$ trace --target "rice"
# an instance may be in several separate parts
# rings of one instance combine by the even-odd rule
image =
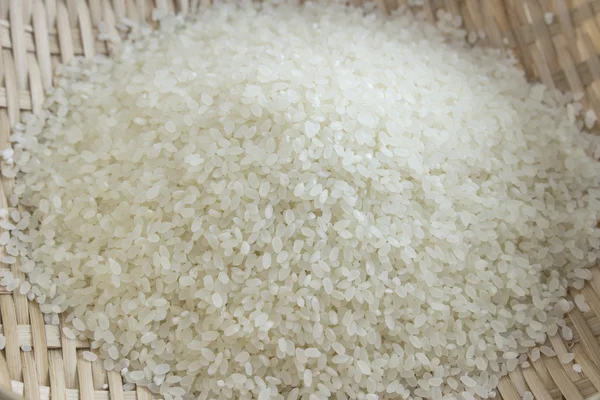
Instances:
[[[500,51],[465,47],[464,33],[447,24],[438,31],[402,9],[391,19],[341,4],[268,2],[214,5],[185,23],[179,18],[162,19],[159,32],[139,32],[112,56],[59,67],[58,87],[51,92],[43,113],[14,128],[13,152],[2,155],[15,164],[1,173],[18,177],[10,207],[20,204],[27,211],[7,210],[1,214],[1,242],[13,249],[2,256],[4,262],[17,264],[29,278],[25,284],[4,271],[0,283],[36,299],[49,322],[66,312],[65,337],[90,339],[93,352],[83,352],[84,359],[94,361],[97,354],[106,369],[121,371],[127,382],[145,385],[167,398],[255,398],[262,399],[391,398],[493,397],[499,378],[527,359],[556,355],[550,347],[536,348],[561,327],[564,338],[573,337],[561,317],[574,306],[565,299],[568,287],[582,288],[600,248],[598,141],[576,127],[581,108],[571,98],[528,83],[512,58]],[[582,310],[588,303],[576,295],[575,304]],[[586,124],[593,125],[596,115],[588,115]]]
[[[582,294],[576,294],[573,299],[575,304],[580,311],[585,313],[591,311],[591,310],[585,298]]]
[[[97,355],[92,352],[88,351],[83,351],[82,354],[83,358],[88,361],[92,362],[97,360]]]

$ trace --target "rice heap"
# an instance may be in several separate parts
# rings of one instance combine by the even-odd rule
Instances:
[[[50,323],[58,323],[57,313],[66,312],[65,335],[87,337],[106,368],[120,370],[128,382],[144,385],[170,399],[329,399],[458,398],[489,397],[501,376],[527,358],[525,353],[555,334],[571,304],[565,298],[569,284],[581,288],[598,254],[600,232],[596,226],[600,204],[600,164],[595,161],[597,144],[575,125],[576,106],[541,86],[529,85],[513,60],[502,51],[466,47],[455,37],[463,34],[446,24],[444,33],[401,10],[391,19],[338,4],[308,3],[303,6],[269,3],[222,4],[202,10],[194,20],[164,19],[158,32],[139,35],[122,45],[111,59],[98,58],[61,69],[58,87],[50,93],[46,112],[16,128],[4,176],[18,176],[12,201],[28,211],[9,210],[3,214],[1,242],[8,251],[2,262],[16,265],[29,276],[26,283],[4,271],[2,284],[38,300]]]

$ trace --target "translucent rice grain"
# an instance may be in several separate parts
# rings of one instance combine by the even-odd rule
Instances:
[[[303,375],[303,382],[305,387],[311,387],[312,385],[312,378],[313,380],[312,371],[309,369],[305,369]]]
[[[540,349],[541,353],[548,357],[551,357],[556,356],[556,352],[551,348],[547,346],[541,346]]]
[[[559,360],[562,364],[566,364],[570,363],[574,360],[575,356],[573,353],[563,353],[565,354],[561,354],[558,356]]]
[[[76,335],[73,332],[69,327],[63,327],[62,330],[63,334],[69,339],[73,340],[76,339]]]
[[[574,300],[575,304],[581,312],[587,312],[591,311],[591,310],[585,298],[582,294],[578,294],[574,296]]]
[[[132,371],[131,373],[130,371],[129,378],[133,381],[137,381],[141,380],[145,378],[145,373],[144,375],[143,371]]]

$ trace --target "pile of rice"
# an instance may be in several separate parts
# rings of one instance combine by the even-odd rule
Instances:
[[[526,352],[555,334],[571,304],[564,299],[569,285],[581,288],[600,248],[600,231],[596,226],[600,204],[600,163],[595,162],[597,143],[575,126],[577,107],[541,86],[529,85],[513,60],[503,52],[463,46],[461,32],[446,24],[443,32],[402,10],[390,19],[339,4],[309,3],[301,5],[266,3],[223,4],[202,10],[194,20],[165,19],[159,32],[140,34],[121,46],[111,59],[99,58],[62,68],[57,88],[50,93],[46,112],[17,127],[13,136],[14,153],[5,154],[4,176],[18,176],[11,207],[22,205],[3,212],[1,243],[7,247],[2,262],[15,265],[29,277],[25,283],[4,272],[1,283],[38,301],[49,322],[58,323],[57,313],[66,312],[65,336],[88,338],[104,366],[121,371],[128,382],[144,385],[170,399],[365,399],[489,397],[501,376],[527,359]]]

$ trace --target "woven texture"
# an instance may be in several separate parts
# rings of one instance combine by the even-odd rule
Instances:
[[[99,30],[122,37],[127,34],[125,25],[118,23],[125,18],[134,21],[150,21],[153,8],[184,13],[193,12],[207,0],[0,0],[0,151],[9,146],[10,127],[20,121],[22,114],[40,110],[44,99],[44,89],[52,85],[54,69],[58,63],[67,63],[75,56],[91,57],[98,53],[109,54],[114,44],[97,40]],[[600,113],[600,0],[424,0],[425,11],[432,22],[441,8],[462,17],[465,27],[484,44],[500,47],[507,46],[513,48],[529,78],[541,81],[551,87],[584,93],[586,106]],[[82,352],[90,346],[87,342],[67,339],[57,326],[46,325],[38,306],[17,293],[9,293],[0,288],[0,333],[6,336],[6,347],[0,354],[0,399],[76,399],[147,400],[155,398],[147,389],[123,384],[119,372],[105,372],[99,361],[91,363],[83,359]],[[565,322],[574,332],[574,338],[567,342],[558,335],[550,338],[548,344],[558,355],[574,351],[576,358],[571,364],[560,364],[557,358],[543,356],[526,368],[518,369],[502,380],[499,386],[500,397],[509,400],[520,399],[525,391],[531,391],[537,399],[583,399],[600,392],[600,269],[595,269],[592,280],[581,292],[589,304],[591,312],[572,311]],[[0,176],[0,208],[6,208],[13,182]],[[385,13],[392,10],[403,0],[373,0]],[[12,273],[17,277],[24,278],[14,265]],[[577,362],[583,371],[577,373],[572,367]],[[22,351],[23,345],[32,347],[32,351]],[[349,0],[357,4],[363,0]],[[0,264],[0,269],[11,267]]]

